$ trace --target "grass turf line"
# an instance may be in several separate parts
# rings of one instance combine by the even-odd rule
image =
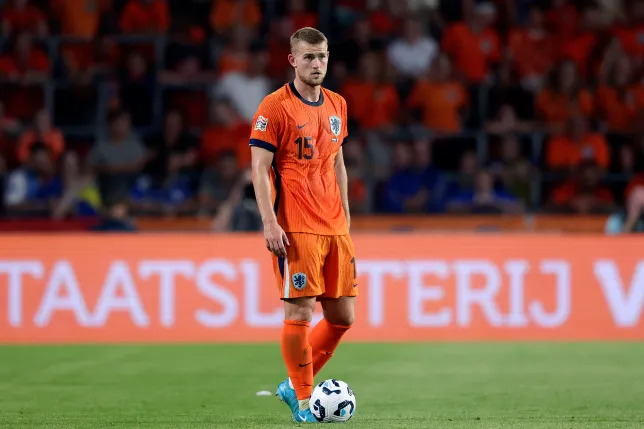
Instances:
[[[479,343],[425,344],[342,344],[334,357],[315,380],[335,377],[349,383],[357,396],[356,416],[344,426],[355,428],[531,428],[644,428],[644,364],[644,343]],[[293,428],[288,408],[273,397],[256,397],[258,390],[273,391],[285,374],[278,344],[244,345],[0,346],[0,428]]]

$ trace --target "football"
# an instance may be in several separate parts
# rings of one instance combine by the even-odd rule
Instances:
[[[343,381],[332,379],[328,379],[318,384],[314,389],[311,396],[309,404],[312,413],[319,422],[343,422],[347,421],[354,415],[356,408],[356,398],[354,393],[348,384]]]

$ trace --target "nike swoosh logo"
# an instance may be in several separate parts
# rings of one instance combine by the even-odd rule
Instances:
[[[311,364],[313,362],[308,362],[310,363],[303,364],[299,364],[299,367],[304,367]]]
[[[354,288],[358,286],[358,284],[354,284],[353,286]]]
[[[302,125],[298,125],[298,127],[297,125],[298,129],[301,129],[310,123],[308,122]]]
[[[305,417],[298,413],[298,418],[303,421],[305,420]]]

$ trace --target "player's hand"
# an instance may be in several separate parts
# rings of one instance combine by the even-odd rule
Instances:
[[[286,257],[286,246],[290,245],[286,234],[282,228],[276,223],[275,223],[264,228],[264,233],[266,244],[267,249],[277,256],[280,257]]]

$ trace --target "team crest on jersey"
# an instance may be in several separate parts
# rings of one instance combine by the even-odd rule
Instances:
[[[268,122],[268,118],[266,118],[260,115],[257,119],[253,130],[266,131]]]
[[[342,123],[340,118],[336,116],[330,116],[329,118],[331,131],[336,137],[336,138],[340,135]]]
[[[307,278],[306,274],[299,272],[301,273],[294,273],[292,276],[292,281],[293,285],[297,290],[301,290],[306,286],[307,282]]]

